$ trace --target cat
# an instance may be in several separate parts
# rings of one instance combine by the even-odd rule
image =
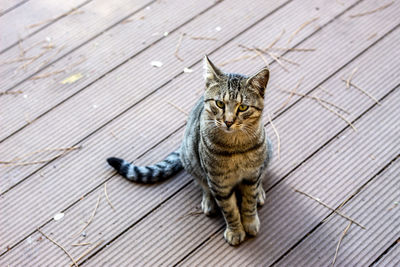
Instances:
[[[215,214],[220,208],[226,223],[226,228],[224,232],[224,238],[231,245],[237,245],[244,241],[246,233],[252,236],[257,235],[260,227],[260,223],[257,211],[257,205],[263,205],[265,200],[265,192],[262,187],[262,175],[272,157],[272,144],[265,132],[261,118],[264,106],[264,99],[265,91],[269,78],[269,68],[264,68],[254,75],[249,77],[239,74],[225,73],[220,70],[205,56],[203,62],[205,85],[204,93],[190,113],[186,127],[183,142],[178,150],[168,155],[166,159],[154,165],[141,167],[132,164],[122,159],[112,157],[107,159],[108,163],[123,176],[132,181],[146,183],[152,183],[164,180],[184,169],[194,177],[202,189],[201,209],[208,216]]]

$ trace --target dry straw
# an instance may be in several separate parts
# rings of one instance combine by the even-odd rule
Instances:
[[[289,38],[287,44],[290,44],[291,42],[298,33],[308,25],[315,21],[319,19],[319,17],[315,17],[317,18],[314,18],[310,20],[303,23],[297,30],[293,32],[291,36]]]
[[[174,54],[177,59],[181,61],[185,61],[179,56],[179,52],[182,42],[183,38],[185,35],[185,33],[181,33],[176,47],[175,52]]]
[[[356,14],[348,16],[351,18],[354,18],[363,16],[372,14],[385,9],[392,5],[395,2],[393,1],[387,4],[372,10]]]
[[[66,249],[51,238],[45,234],[38,228],[37,227],[37,231],[47,238],[50,241],[56,245],[64,251],[69,257],[72,260],[73,264],[72,262],[71,266],[76,265],[74,266],[78,267],[77,263],[72,256]]]
[[[272,121],[270,114],[268,114],[268,118],[272,128],[273,128],[275,134],[277,138],[278,148],[278,158],[280,161],[280,146],[281,142],[280,140],[280,136],[275,126]]]
[[[295,87],[289,92],[290,94],[286,101],[273,113],[275,114],[279,112],[279,111],[286,107],[287,104],[290,103],[291,99],[292,99],[293,95],[295,95],[297,90],[300,86],[304,78],[304,76],[301,78],[300,78]]]
[[[346,118],[336,111],[332,109],[323,103],[319,97],[314,96],[316,100],[317,100],[319,104],[325,108],[339,117],[343,120],[350,126],[352,127],[354,131],[357,131],[356,127],[348,120]]]
[[[351,226],[353,222],[350,221],[348,225],[343,232],[338,242],[335,253],[332,263],[332,267],[334,266],[337,258],[339,249],[342,241],[344,237],[347,233]]]
[[[75,261],[78,262],[83,259],[83,258],[89,254],[98,247],[105,241],[103,240],[100,241],[95,245],[93,247],[89,248],[80,256],[79,255],[78,259]],[[72,266],[73,266],[73,264],[69,265]]]
[[[104,191],[106,199],[111,208],[115,211],[116,210],[112,204],[108,196],[107,189],[107,181],[104,185]]]
[[[98,208],[101,197],[101,193],[100,193],[97,200],[96,205],[91,215],[91,216],[87,222],[81,229],[78,233],[73,236],[73,238],[75,238],[79,236],[89,225],[92,222],[97,210],[97,208]]]
[[[353,82],[348,83],[355,88],[359,90],[370,98],[374,101],[379,105],[381,105],[381,104],[376,98],[366,91],[353,83]],[[345,78],[340,78],[346,83],[347,83],[347,80],[343,79]]]
[[[295,192],[302,194],[308,197],[317,202],[323,206],[329,209],[337,214],[342,217],[357,225],[363,229],[365,230],[367,228],[365,227],[351,218],[335,209],[329,206],[317,198],[314,197],[310,195],[295,188],[293,188]]]

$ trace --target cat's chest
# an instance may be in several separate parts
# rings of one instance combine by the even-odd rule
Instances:
[[[209,175],[214,176],[220,176],[225,177],[229,176],[236,177],[239,179],[253,176],[258,174],[259,171],[263,164],[266,155],[265,150],[265,146],[261,144],[261,146],[254,149],[245,153],[226,153],[228,154],[220,153],[203,147],[202,160],[202,166]]]

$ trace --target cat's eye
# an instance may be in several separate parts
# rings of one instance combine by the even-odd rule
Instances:
[[[222,101],[218,100],[216,100],[216,104],[219,108],[223,109],[225,106],[225,105]]]
[[[244,111],[248,110],[249,106],[245,105],[241,104],[243,105],[240,105],[238,109],[240,112],[244,112]]]

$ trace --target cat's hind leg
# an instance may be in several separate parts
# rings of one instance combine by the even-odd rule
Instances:
[[[208,188],[206,189],[203,188],[203,192],[201,206],[203,213],[208,216],[212,216],[216,214],[217,210],[217,205],[214,198]]]
[[[258,189],[257,202],[258,206],[263,206],[265,203],[266,195],[262,185],[262,181],[259,185],[257,191]]]

